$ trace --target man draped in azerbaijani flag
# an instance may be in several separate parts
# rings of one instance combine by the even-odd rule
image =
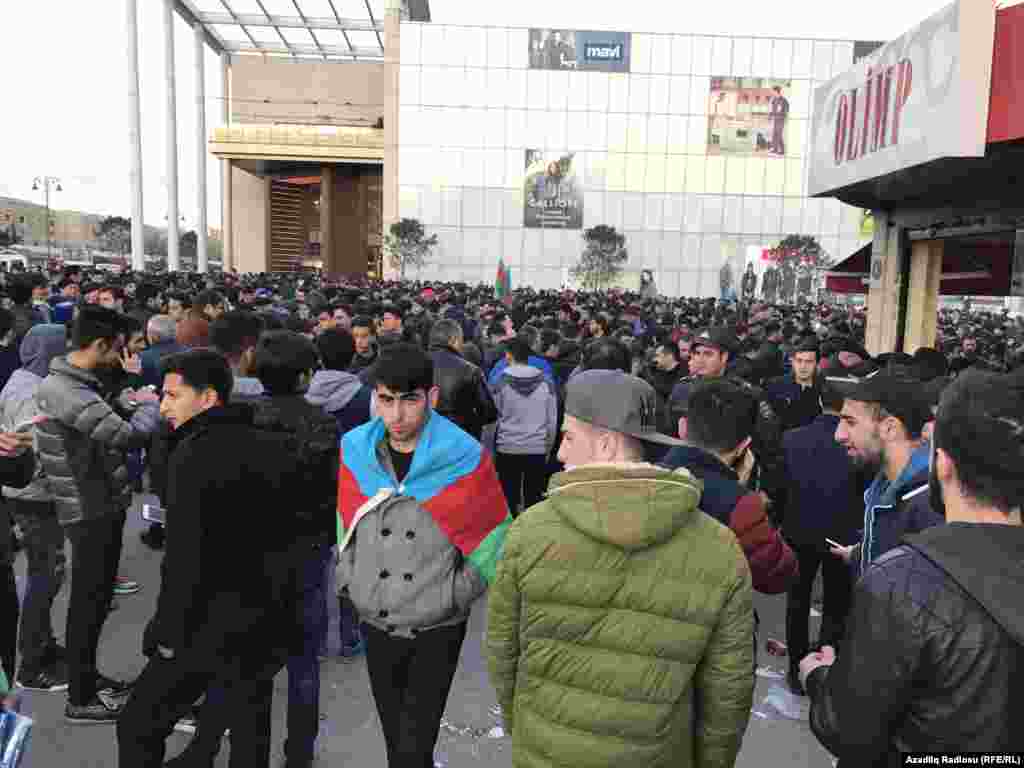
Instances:
[[[367,627],[367,662],[371,686],[382,724],[390,767],[433,765],[433,751],[467,625],[471,606],[493,579],[511,517],[491,457],[474,438],[434,411],[438,396],[431,359],[417,346],[397,343],[382,353],[374,373],[377,418],[342,437],[339,477],[339,560],[337,578],[339,593],[349,596]]]

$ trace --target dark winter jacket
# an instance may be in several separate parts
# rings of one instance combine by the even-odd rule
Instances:
[[[322,408],[309,402],[303,394],[278,396],[265,396],[249,401],[254,409],[253,427],[285,436],[286,447],[296,463],[297,479],[290,503],[298,522],[298,533],[304,536],[320,536],[336,544],[337,481],[340,451],[340,431],[337,419]]]
[[[376,346],[371,346],[369,356],[364,356],[357,353],[353,356],[348,372],[355,374],[359,374],[371,366],[377,361],[378,353]]]
[[[180,426],[172,435],[167,498],[167,534],[156,613],[145,633],[144,648],[151,651],[157,644],[174,649],[184,648],[210,624],[221,628],[224,636],[222,651],[226,658],[254,645],[293,645],[296,558],[293,548],[297,536],[296,515],[307,511],[296,502],[297,477],[292,436],[254,428],[252,406],[241,404],[210,409]]]
[[[648,381],[663,401],[668,402],[674,388],[688,373],[687,368],[684,364],[680,363],[675,369],[668,371],[652,366],[648,369],[644,378]]]
[[[785,468],[782,450],[782,431],[778,416],[764,391],[741,378],[729,374],[726,379],[741,389],[757,402],[757,419],[751,447],[757,463],[754,473],[748,485],[753,490],[763,490],[775,503],[775,507],[770,511],[774,518],[784,514],[782,507],[785,489]],[[696,377],[689,377],[682,380],[677,386],[670,400],[685,401],[689,390],[700,379]]]
[[[161,373],[161,362],[164,357],[186,351],[186,347],[173,341],[154,344],[139,355],[142,366],[142,385],[150,385],[162,390],[163,380]]]
[[[747,491],[739,482],[736,473],[711,454],[693,446],[675,447],[663,460],[662,465],[672,470],[685,468],[704,484],[699,505],[702,511],[731,528],[736,535],[750,566],[754,589],[765,594],[777,594],[785,591],[798,574],[798,564],[793,552],[769,521],[761,495]]]
[[[779,418],[783,432],[810,425],[822,412],[819,389],[816,384],[806,388],[797,383],[792,375],[772,379],[765,385],[765,392]]]
[[[362,383],[356,375],[344,371],[324,370],[315,374],[305,395],[307,401],[322,408],[336,419],[340,434],[344,435],[348,431],[369,421],[370,415],[371,389]]]
[[[853,543],[861,526],[864,512],[863,492],[865,483],[862,476],[853,465],[845,449],[835,441],[835,433],[839,423],[839,416],[824,414],[815,419],[811,425],[786,432],[783,439],[787,481],[784,528],[787,539],[800,548],[816,548],[823,552],[827,549],[826,537],[845,545]]]
[[[944,522],[942,515],[931,509],[928,483],[930,446],[926,443],[919,446],[898,478],[890,483],[882,471],[865,493],[864,527],[861,543],[855,550],[853,562],[859,563],[859,571],[862,575],[869,565],[889,550],[899,545],[904,536],[921,531]]]
[[[136,408],[130,420],[123,419],[114,411],[96,374],[70,364],[65,356],[52,360],[49,374],[40,385],[35,396],[40,415],[50,417],[36,426],[38,455],[63,524],[98,519],[125,511],[131,500],[130,479],[125,460],[125,451],[146,446],[160,422],[157,403],[147,403]]]
[[[1024,583],[1024,527],[957,523],[937,526],[911,536],[872,565],[856,587],[846,638],[835,665],[814,669],[805,683],[811,703],[810,725],[821,742],[840,759],[841,768],[885,768],[904,765],[900,752],[1019,752],[1024,750],[1024,735],[1014,715],[1024,708],[1024,615],[1019,606]]]
[[[445,346],[432,346],[428,353],[434,364],[434,384],[441,390],[436,411],[449,419],[476,439],[480,440],[484,426],[497,420],[497,410],[480,368],[467,361],[457,352]]]

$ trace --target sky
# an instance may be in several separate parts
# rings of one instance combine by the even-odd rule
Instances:
[[[126,15],[127,0],[6,0],[18,7],[15,14],[6,14],[5,34],[0,42],[0,71],[5,73],[6,96],[0,119],[0,195],[42,201],[42,193],[31,191],[34,176],[59,176],[64,190],[50,199],[54,208],[130,216]],[[879,0],[798,2],[793,0],[729,0],[717,3],[659,0],[596,3],[590,0],[517,0],[513,3],[473,0],[429,0],[433,22],[498,26],[543,27],[879,40],[893,39],[948,4],[945,0]],[[165,77],[162,0],[138,0],[144,206],[146,224],[164,226],[168,209]],[[179,206],[186,228],[193,228],[197,219],[197,157],[195,47],[193,30],[175,16]],[[207,129],[221,122],[221,74],[219,58],[208,48],[205,56]],[[219,165],[208,157],[208,223],[216,228],[220,223]]]

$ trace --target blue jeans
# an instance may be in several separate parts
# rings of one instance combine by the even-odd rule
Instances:
[[[357,651],[363,641],[363,637],[360,627],[360,620],[357,612],[351,600],[346,596],[340,596],[339,600],[340,620],[339,624],[341,649],[342,654],[351,653]]]
[[[289,694],[287,720],[288,728],[284,751],[287,759],[298,761],[312,760],[319,728],[320,671],[319,652],[322,640],[326,632],[327,615],[326,602],[326,567],[333,557],[333,550],[329,544],[318,541],[312,545],[304,567],[302,596],[298,606],[304,639],[302,653],[291,656],[287,661]]]

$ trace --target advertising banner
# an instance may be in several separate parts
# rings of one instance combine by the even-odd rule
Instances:
[[[819,88],[814,93],[811,152],[808,191],[811,196],[831,193],[848,186],[941,158],[954,157],[984,157],[985,151],[995,28],[995,7],[991,0],[958,0]]]
[[[789,100],[791,81],[759,78],[711,77],[708,109],[709,121],[707,151],[709,155],[783,157],[785,153],[790,106]]]
[[[524,224],[525,228],[540,228],[583,229],[583,191],[576,174],[574,152],[563,155],[550,154],[538,149],[526,149],[525,154],[524,205]]]
[[[630,72],[631,33],[625,32],[606,32],[532,28],[529,32],[529,60],[531,69],[568,70],[615,72]]]

